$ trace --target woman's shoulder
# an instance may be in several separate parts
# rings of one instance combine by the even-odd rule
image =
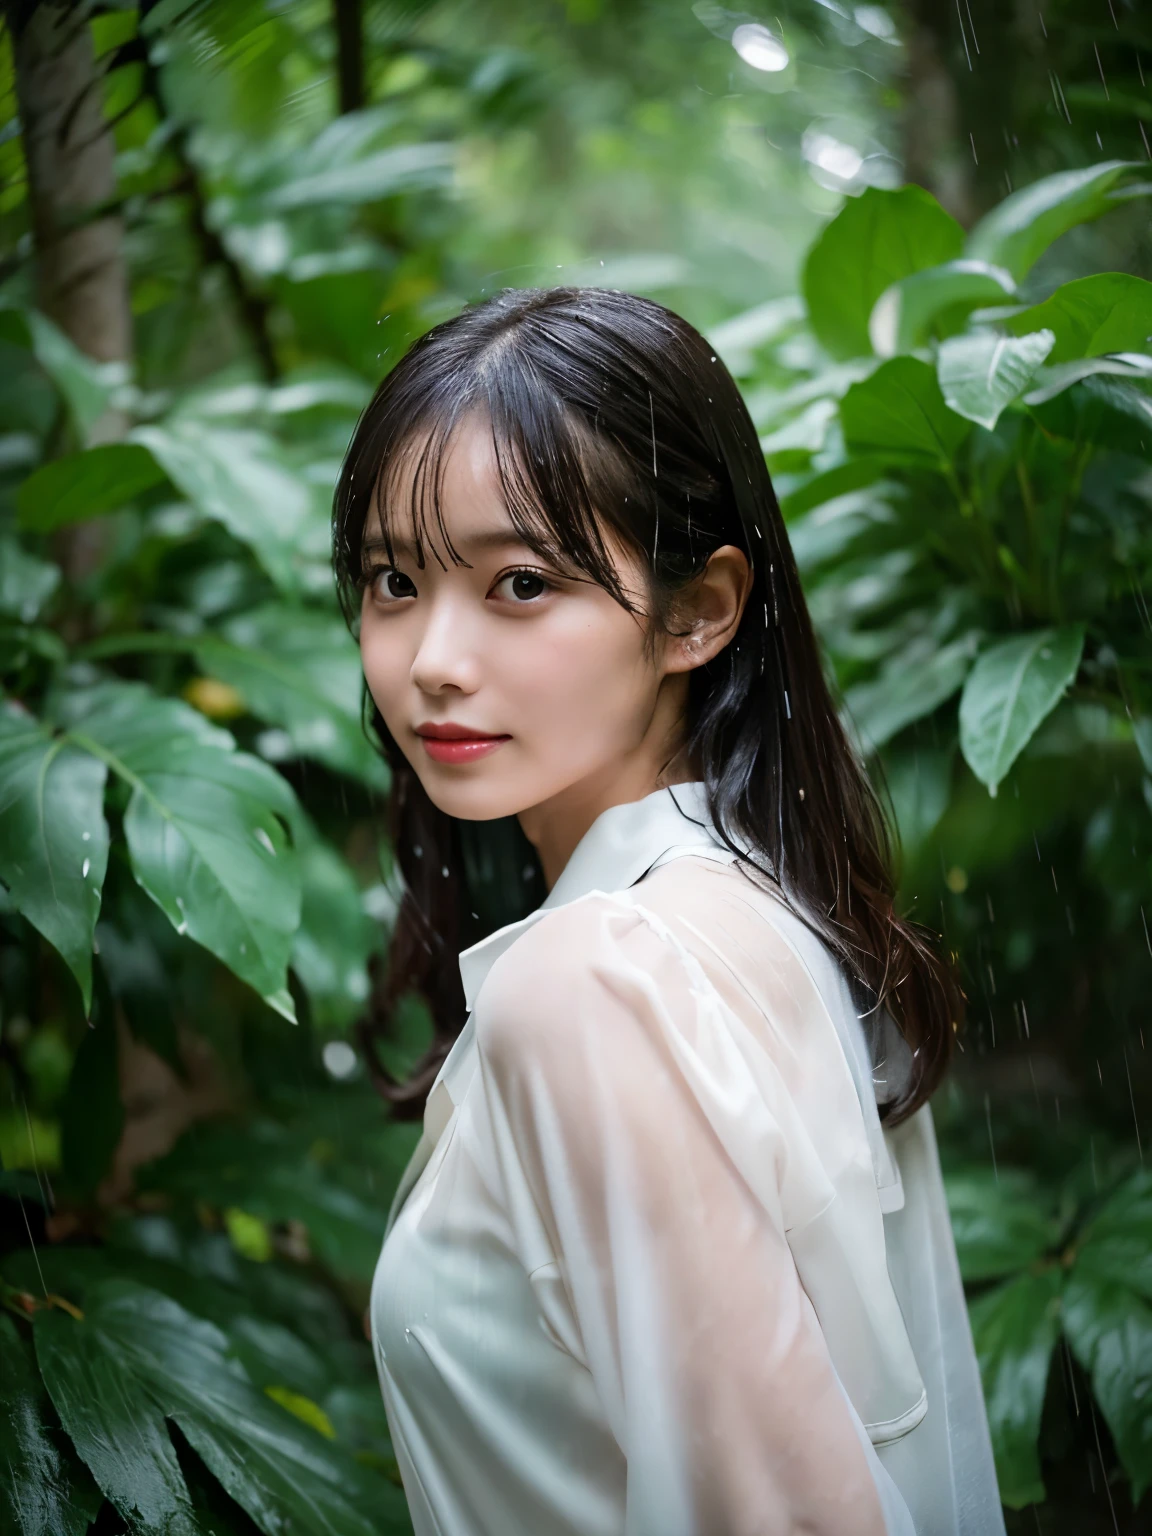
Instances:
[[[687,854],[653,870],[634,886],[619,892],[596,891],[540,917],[494,963],[475,1002],[476,1039],[490,1052],[545,1050],[554,1056],[599,1029],[620,1029],[621,1010],[603,1008],[605,997],[631,1001],[626,1014],[636,1018],[656,1008],[680,1018],[718,1001],[771,1044],[781,1040],[794,1047],[810,1028],[812,1012],[824,1012],[821,995],[787,935],[788,913],[768,883],[733,864]]]

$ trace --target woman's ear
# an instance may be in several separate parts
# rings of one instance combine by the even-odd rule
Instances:
[[[690,671],[712,660],[734,638],[754,580],[748,557],[734,545],[723,545],[712,553],[704,570],[677,596],[675,633],[670,636],[665,654],[665,668],[668,673]]]

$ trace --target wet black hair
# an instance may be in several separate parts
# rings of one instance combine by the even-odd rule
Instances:
[[[441,515],[439,489],[447,446],[463,418],[479,411],[490,424],[501,486],[515,530],[539,557],[582,572],[635,612],[634,601],[622,589],[604,537],[609,529],[642,558],[648,575],[646,622],[671,625],[677,595],[721,545],[737,545],[749,558],[754,583],[734,639],[690,676],[685,737],[689,761],[706,786],[710,813],[725,842],[755,856],[743,866],[774,881],[791,907],[829,944],[851,979],[866,1019],[894,1021],[909,1049],[882,1114],[890,1125],[910,1115],[934,1091],[948,1063],[963,1002],[951,964],[932,933],[897,913],[891,840],[880,804],[842,724],[828,684],[784,524],[756,432],[736,383],[707,340],[681,317],[652,300],[617,291],[563,288],[503,291],[435,327],[416,341],[383,381],[360,419],[343,464],[334,500],[333,563],[345,615],[355,630],[364,586],[363,530],[375,506],[389,555],[401,484],[407,485],[418,558],[459,559]],[[404,890],[386,965],[378,968],[362,1034],[376,1085],[400,1115],[419,1115],[436,1072],[466,1018],[456,956],[463,942],[474,942],[479,884],[503,879],[526,913],[544,894],[538,878],[517,879],[527,844],[509,854],[509,828],[455,821],[432,804],[370,699],[371,728],[392,770],[391,830]],[[380,1065],[374,1043],[412,992],[426,999],[433,1018],[434,1045],[401,1083]]]

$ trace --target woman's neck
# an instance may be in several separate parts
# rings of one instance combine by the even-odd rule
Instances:
[[[681,750],[667,764],[637,763],[583,779],[545,802],[519,813],[518,818],[523,831],[540,859],[547,888],[550,892],[578,844],[599,816],[613,806],[635,802],[660,789],[694,780],[700,776],[692,770],[685,750]]]

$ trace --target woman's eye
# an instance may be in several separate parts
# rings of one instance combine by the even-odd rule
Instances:
[[[549,583],[535,572],[524,570],[509,573],[498,581],[494,590],[518,603],[526,603],[538,598],[551,589]]]
[[[388,603],[415,596],[416,588],[410,578],[393,568],[379,568],[371,575],[371,584],[374,597],[379,601]]]

